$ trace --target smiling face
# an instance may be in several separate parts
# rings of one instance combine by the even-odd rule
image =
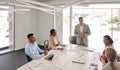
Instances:
[[[107,46],[109,44],[109,40],[105,37],[103,39],[104,44]]]

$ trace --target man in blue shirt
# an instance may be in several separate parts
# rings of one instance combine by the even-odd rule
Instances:
[[[38,59],[46,55],[47,55],[48,51],[44,50],[46,51],[44,51],[39,48],[34,35],[35,34],[31,33],[27,35],[27,36],[29,43],[27,43],[25,47],[25,51],[26,55],[27,55],[33,59]]]

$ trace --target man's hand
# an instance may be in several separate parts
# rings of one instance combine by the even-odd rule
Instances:
[[[63,48],[57,48],[57,50],[63,50]]]
[[[86,37],[85,36],[85,34],[84,33],[80,33],[80,38]]]
[[[44,52],[44,55],[47,55],[48,53],[48,51],[46,49]]]
[[[56,44],[56,46],[59,46],[59,44]]]
[[[94,70],[99,70],[96,68],[94,68]]]

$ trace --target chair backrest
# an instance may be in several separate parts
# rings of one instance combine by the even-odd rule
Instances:
[[[76,41],[76,36],[70,36],[69,38],[69,42],[72,44],[77,44]]]
[[[46,50],[48,50],[49,40],[45,40],[44,42],[44,46]]]
[[[34,60],[26,54],[27,60],[29,62],[32,60]]]
[[[120,62],[120,54],[117,54],[117,61]]]
[[[38,47],[43,50],[45,50],[45,47],[42,45],[38,44]]]

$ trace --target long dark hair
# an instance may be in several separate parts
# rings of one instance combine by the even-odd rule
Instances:
[[[53,35],[56,30],[55,29],[51,29],[50,31],[50,35]]]
[[[113,44],[113,42],[112,38],[108,35],[103,36],[108,40],[111,45]]]

